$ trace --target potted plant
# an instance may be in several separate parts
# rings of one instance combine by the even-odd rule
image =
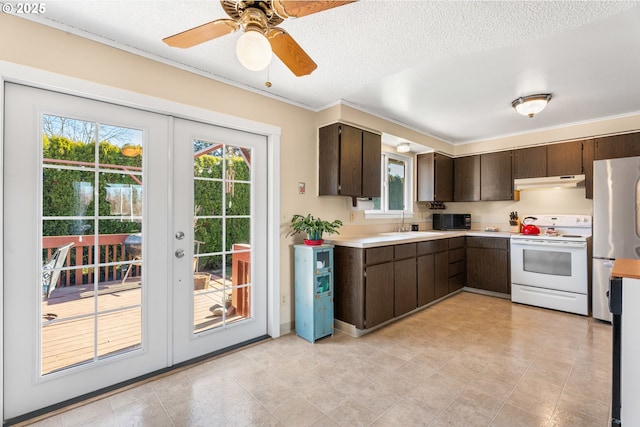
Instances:
[[[292,230],[286,235],[288,236],[300,233],[306,233],[307,237],[304,241],[305,244],[314,246],[323,244],[323,233],[332,234],[339,234],[338,229],[342,225],[342,221],[338,220],[335,220],[331,222],[316,218],[309,214],[306,216],[295,214],[291,219],[290,223]]]

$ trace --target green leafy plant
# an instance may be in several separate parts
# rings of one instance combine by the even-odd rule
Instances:
[[[296,214],[291,219],[290,224],[292,230],[286,235],[289,236],[299,233],[306,233],[308,237],[308,240],[318,240],[322,239],[323,233],[332,234],[339,234],[338,228],[344,224],[339,220],[335,220],[331,222],[314,217],[310,214],[305,216]]]

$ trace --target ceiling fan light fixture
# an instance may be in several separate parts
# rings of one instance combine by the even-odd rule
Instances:
[[[515,99],[512,103],[513,108],[520,114],[531,118],[542,111],[546,106],[550,100],[552,96],[551,94],[536,94]]]
[[[405,153],[410,151],[410,143],[408,142],[402,142],[398,144],[396,148],[396,151],[401,153]]]
[[[252,71],[260,71],[266,68],[270,63],[272,56],[272,49],[270,44],[266,37],[259,31],[251,29],[247,29],[239,38],[236,45],[236,53],[239,61],[244,67]]]

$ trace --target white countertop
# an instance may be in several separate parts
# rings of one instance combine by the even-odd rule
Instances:
[[[447,238],[469,236],[485,237],[504,238],[509,238],[514,233],[506,232],[496,232],[476,231],[472,230],[468,231],[449,231],[429,230],[427,231],[391,232],[366,235],[350,235],[346,236],[336,235],[332,235],[326,238],[325,242],[333,245],[360,248],[367,248],[425,241]]]
[[[476,230],[471,230],[466,232],[466,236],[489,237],[510,238],[511,236],[515,234],[519,234],[520,233],[502,232],[491,232]]]

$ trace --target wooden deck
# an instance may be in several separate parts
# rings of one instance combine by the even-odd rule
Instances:
[[[142,326],[141,311],[141,300],[142,290],[140,281],[129,281],[123,284],[119,281],[99,284],[98,298],[94,298],[93,284],[55,289],[48,300],[42,301],[42,374],[46,374],[77,365],[86,363],[140,347]],[[213,306],[225,307],[224,294],[231,295],[229,288],[225,293],[214,288],[194,291],[194,334],[223,325],[223,316],[213,314],[209,309]],[[229,315],[224,317],[225,323],[235,322],[244,318],[234,310],[230,310]]]

